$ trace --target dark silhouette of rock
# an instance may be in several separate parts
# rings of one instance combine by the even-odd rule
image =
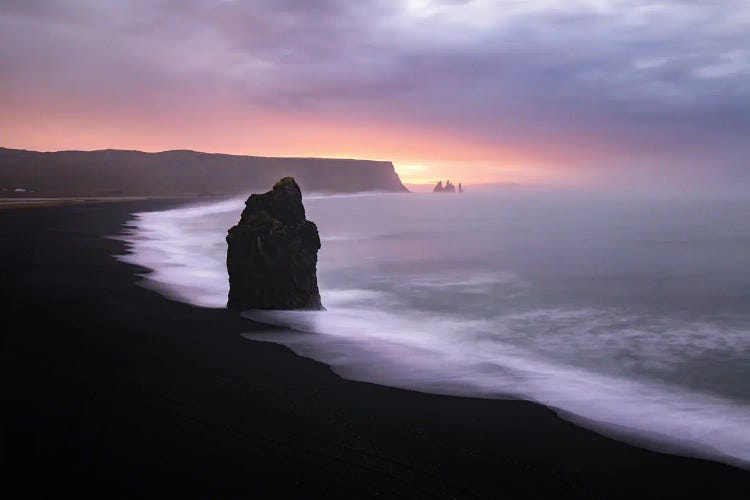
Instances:
[[[458,191],[459,193],[463,193],[464,191],[462,187],[462,185],[460,182],[458,186]]]
[[[239,223],[227,231],[227,267],[230,285],[228,307],[232,309],[323,309],[318,288],[316,274],[317,252],[321,246],[317,226],[306,218],[300,189],[293,177],[285,177],[276,183],[272,190],[262,194],[252,194],[247,200]]]
[[[440,193],[451,192],[456,192],[456,187],[452,184],[450,180],[446,180],[445,185],[443,185],[442,181],[438,181],[437,185],[434,187],[433,192]]]

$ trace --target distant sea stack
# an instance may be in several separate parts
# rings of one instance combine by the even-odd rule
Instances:
[[[271,190],[263,194],[252,194],[247,200],[239,223],[227,231],[227,265],[230,287],[227,306],[231,309],[323,309],[316,278],[317,253],[321,246],[317,226],[306,218],[300,189],[293,177],[284,177],[275,184]]]
[[[442,181],[439,181],[433,189],[433,192],[438,193],[451,193],[456,192],[456,188],[454,184],[452,184],[450,180],[446,180],[445,185],[443,185]],[[462,183],[459,183],[458,188],[458,193],[463,193]]]

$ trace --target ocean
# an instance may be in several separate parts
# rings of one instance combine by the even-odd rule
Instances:
[[[554,408],[562,417],[601,433],[649,448],[750,466],[750,201],[637,199],[603,195],[539,192],[489,192],[457,194],[368,194],[304,197],[307,217],[318,225],[323,245],[319,253],[318,278],[325,311],[247,311],[244,316],[287,329],[246,335],[250,339],[282,343],[301,355],[323,361],[342,377],[432,393],[491,398],[523,398]],[[149,268],[142,283],[173,299],[204,307],[225,307],[228,287],[225,263],[227,229],[238,221],[244,198],[154,212],[135,213],[124,232],[130,252],[119,259]]]

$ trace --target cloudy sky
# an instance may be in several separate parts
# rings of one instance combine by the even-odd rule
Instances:
[[[429,182],[446,177],[467,182],[509,182],[611,188],[750,189],[750,0],[674,0],[656,3],[638,0],[117,0],[0,0],[0,145],[41,150],[123,148],[153,151],[182,148],[218,152],[282,156],[322,156],[389,159],[407,182]]]

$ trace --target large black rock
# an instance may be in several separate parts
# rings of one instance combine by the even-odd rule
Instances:
[[[261,194],[253,194],[248,198],[239,223],[228,230],[227,266],[230,286],[228,307],[232,309],[322,309],[316,274],[317,252],[321,246],[317,226],[306,219],[300,188],[292,177],[285,177],[276,183],[271,191]]]

